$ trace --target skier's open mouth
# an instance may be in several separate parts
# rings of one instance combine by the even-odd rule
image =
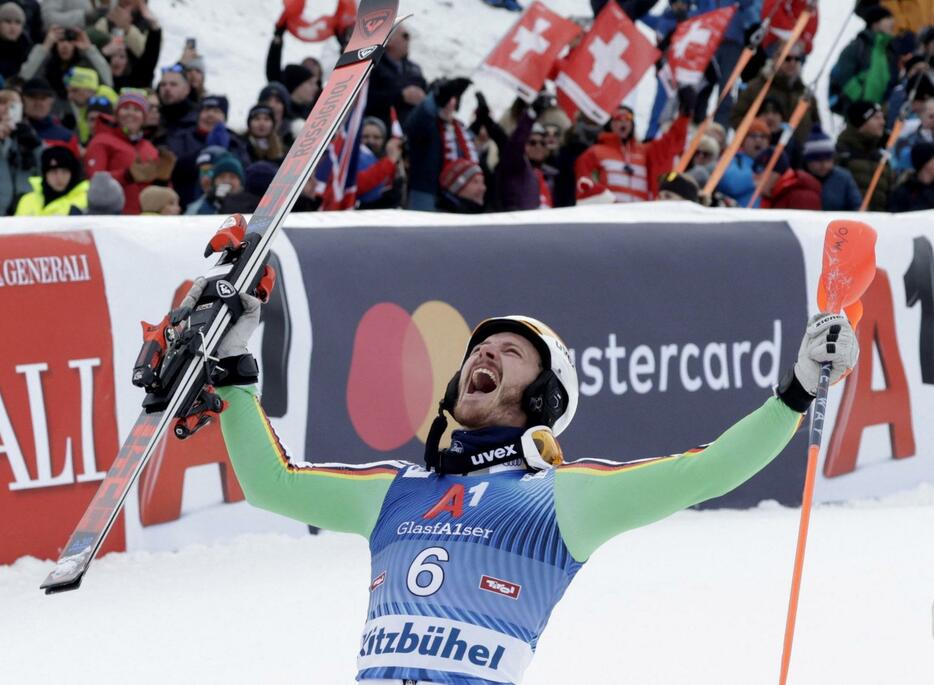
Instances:
[[[498,386],[498,379],[495,373],[488,369],[480,367],[473,370],[468,381],[466,390],[467,394],[487,394],[493,392]]]

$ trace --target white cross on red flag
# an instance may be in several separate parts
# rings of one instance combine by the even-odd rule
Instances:
[[[668,66],[677,86],[692,85],[699,83],[711,59],[719,46],[725,31],[736,11],[736,5],[701,14],[680,23],[672,35],[669,49],[666,56]]]
[[[307,42],[317,42],[326,40],[333,36],[338,36],[354,25],[356,14],[356,0],[337,0],[337,7],[333,15],[324,15],[310,20],[305,17],[306,7],[306,0],[283,0],[283,11],[276,23],[277,27],[285,27],[293,36]]]
[[[556,80],[556,84],[577,106],[588,117],[601,124],[609,120],[611,114],[638,83],[648,68],[657,61],[661,53],[647,40],[615,2],[608,2],[597,17],[590,31],[564,62],[562,69]]]
[[[554,13],[537,0],[530,5],[513,27],[484,61],[482,68],[498,77],[514,88],[525,101],[532,102],[542,87],[560,53],[582,31],[577,24]]]

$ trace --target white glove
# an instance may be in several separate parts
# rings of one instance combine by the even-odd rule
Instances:
[[[237,321],[225,335],[216,349],[215,356],[221,359],[239,356],[248,354],[247,343],[259,324],[261,313],[261,301],[255,296],[244,293],[240,297],[243,307],[243,311]]]
[[[857,362],[859,350],[855,334],[846,316],[842,314],[820,313],[809,319],[794,368],[794,373],[802,387],[812,396],[816,396],[822,361],[831,363],[830,383],[834,384],[851,371]]]

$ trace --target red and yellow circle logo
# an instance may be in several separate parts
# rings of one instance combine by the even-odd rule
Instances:
[[[360,320],[355,334],[350,371],[347,386],[347,407],[352,424],[360,438],[371,448],[381,451],[394,451],[415,437],[424,442],[437,410],[437,406],[452,375],[459,369],[471,330],[459,312],[447,303],[440,301],[430,301],[422,304],[411,314],[395,303],[380,303],[370,308]]]

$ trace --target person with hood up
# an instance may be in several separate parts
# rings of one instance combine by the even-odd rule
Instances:
[[[83,178],[78,160],[67,147],[58,145],[44,149],[41,155],[41,176],[29,179],[33,190],[22,197],[17,206],[14,216],[60,216],[82,214],[87,205],[88,181]]]
[[[143,189],[156,181],[168,182],[175,162],[174,154],[167,150],[159,150],[143,136],[142,128],[148,105],[144,91],[126,90],[120,96],[116,109],[114,126],[100,120],[98,130],[92,138],[85,156],[85,165],[89,178],[100,171],[107,171],[124,187],[125,199],[124,214],[139,214],[141,210],[139,196]]]
[[[590,179],[597,190],[608,189],[614,194],[617,203],[652,200],[657,193],[658,179],[672,169],[676,157],[684,147],[690,119],[696,99],[693,89],[685,87],[678,90],[679,104],[679,116],[662,136],[650,142],[640,143],[635,138],[634,110],[622,104],[614,111],[606,132],[599,135],[597,144],[586,150],[578,159],[575,165],[575,172],[579,189],[585,185],[580,182],[582,178]]]

